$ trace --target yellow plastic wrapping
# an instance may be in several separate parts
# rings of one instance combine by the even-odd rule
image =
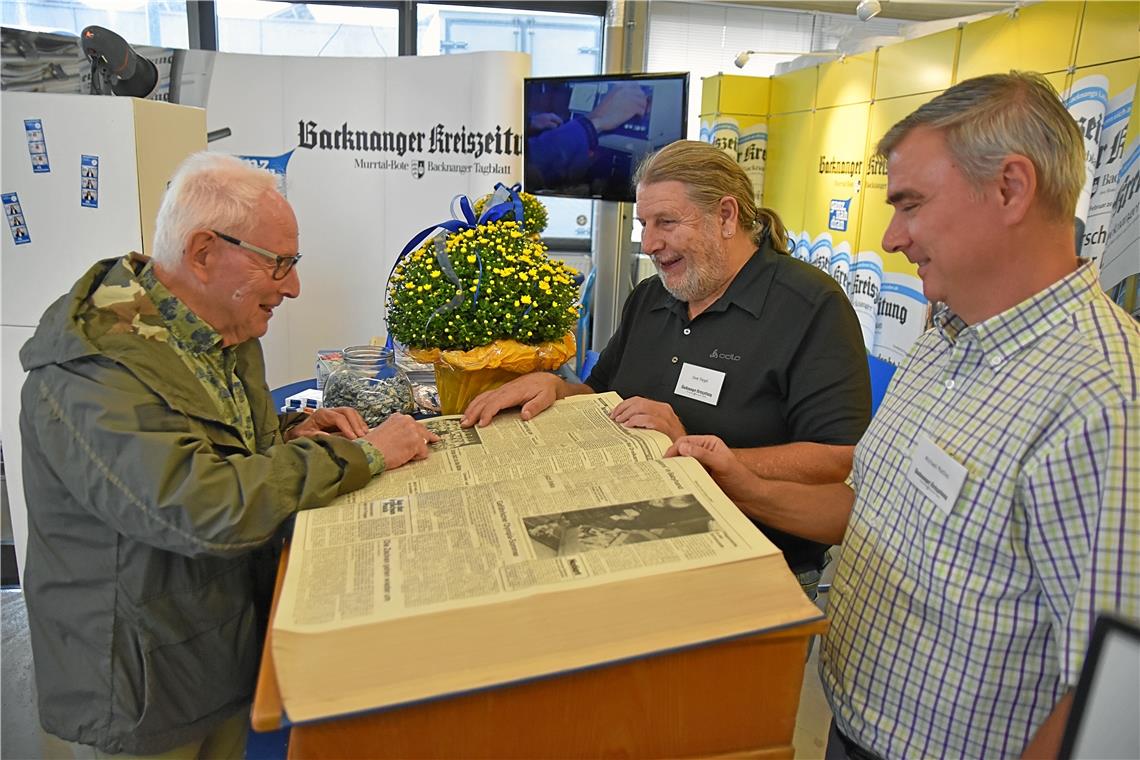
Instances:
[[[576,342],[573,333],[567,333],[561,340],[535,345],[528,345],[512,340],[501,340],[466,351],[410,348],[409,353],[416,361],[434,364],[442,415],[460,414],[470,401],[482,392],[501,386],[515,377],[531,372],[556,369],[576,354]]]

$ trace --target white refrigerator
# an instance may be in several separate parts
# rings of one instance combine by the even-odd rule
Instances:
[[[206,149],[206,121],[203,109],[138,99],[64,94],[6,92],[0,95],[1,142],[0,191],[6,223],[0,255],[0,439],[3,448],[17,562],[22,574],[27,534],[26,505],[24,497],[19,436],[19,397],[24,375],[18,359],[19,349],[32,333],[46,307],[64,293],[93,262],[133,251],[149,252],[154,219],[171,173],[188,154]]]

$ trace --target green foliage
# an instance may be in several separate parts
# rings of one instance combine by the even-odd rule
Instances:
[[[533,345],[560,339],[572,330],[579,314],[578,295],[573,269],[547,255],[546,246],[512,220],[501,220],[447,235],[444,249],[461,284],[457,287],[440,268],[435,241],[430,239],[399,263],[390,281],[387,302],[389,331],[395,339],[410,347],[468,350],[505,338]],[[462,302],[453,309],[432,314],[459,292],[464,295]]]

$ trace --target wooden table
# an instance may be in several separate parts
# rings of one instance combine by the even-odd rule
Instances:
[[[348,717],[291,727],[288,758],[673,758],[706,757],[739,758],[793,758],[792,742],[809,637],[827,630],[823,618],[795,627],[491,689]],[[282,723],[282,707],[267,637],[254,701],[253,728],[259,731],[277,730]],[[274,613],[288,555],[282,557],[274,601]]]

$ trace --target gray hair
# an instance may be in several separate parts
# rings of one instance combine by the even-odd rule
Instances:
[[[239,237],[256,224],[256,206],[267,193],[277,192],[277,179],[273,173],[253,166],[229,155],[202,151],[191,155],[177,169],[167,189],[156,218],[152,259],[170,269],[177,269],[181,264],[183,251],[191,234],[198,230],[214,229]]]
[[[706,213],[716,213],[722,197],[729,196],[735,199],[739,208],[739,225],[758,245],[766,231],[770,234],[771,245],[779,252],[788,253],[787,229],[775,211],[757,206],[751,180],[734,158],[709,143],[684,140],[672,143],[645,158],[638,167],[632,182],[633,186],[677,180],[686,186],[689,199]]]
[[[950,153],[968,181],[977,188],[995,176],[1003,160],[1011,154],[1023,155],[1033,163],[1037,174],[1037,196],[1045,210],[1059,219],[1073,219],[1078,198],[1085,181],[1085,147],[1079,128],[1062,103],[1055,89],[1042,75],[1032,72],[1011,71],[1007,74],[992,74],[966,80],[948,89],[894,125],[878,143],[877,154],[885,157],[915,128],[925,126],[942,131]]]

